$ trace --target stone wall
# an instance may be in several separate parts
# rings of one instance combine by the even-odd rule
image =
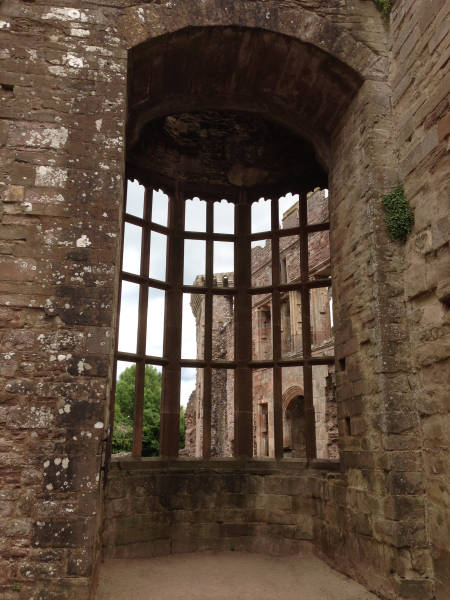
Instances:
[[[336,316],[337,390],[342,478],[313,477],[312,495],[318,516],[313,523],[313,536],[324,555],[335,565],[388,598],[447,598],[445,576],[448,571],[448,440],[447,413],[448,384],[444,380],[444,338],[448,284],[442,261],[446,251],[444,211],[448,197],[446,155],[448,140],[448,75],[444,73],[448,57],[447,3],[443,0],[394,0],[390,25],[384,21],[371,0],[273,2],[221,0],[155,2],[54,0],[0,1],[0,150],[1,286],[0,305],[2,352],[0,391],[1,452],[0,545],[0,592],[5,599],[34,596],[49,599],[87,599],[96,565],[96,543],[103,499],[98,484],[102,442],[108,424],[123,182],[127,50],[142,42],[186,27],[233,26],[260,31],[258,55],[250,47],[246,59],[264,56],[250,76],[243,70],[248,96],[238,96],[231,77],[215,88],[207,76],[203,86],[169,97],[161,91],[159,110],[192,110],[199,97],[210,100],[212,109],[231,108],[264,112],[311,141],[329,174],[332,262]],[[413,233],[405,247],[388,240],[379,198],[401,181],[416,213]],[[303,63],[289,64],[285,35]],[[288,498],[275,507],[282,519],[284,510],[295,504]],[[298,510],[310,515],[307,505]],[[173,76],[159,82],[177,81]]]
[[[334,156],[338,158],[330,177],[331,203],[331,244],[335,317],[335,344],[338,369],[336,375],[341,464],[348,478],[346,517],[351,534],[338,542],[336,559],[343,567],[349,556],[359,556],[359,564],[348,567],[371,587],[388,597],[433,598],[433,577],[426,535],[426,519],[419,463],[414,465],[415,456],[403,451],[404,438],[418,439],[418,423],[408,384],[407,374],[410,367],[408,334],[402,296],[404,261],[402,249],[394,246],[387,237],[380,196],[398,183],[391,132],[393,127],[388,84],[378,81],[367,81],[348,110],[352,119],[365,124],[367,136],[356,132],[349,120],[344,120],[333,141]],[[347,188],[335,186],[345,172],[347,176]]]
[[[449,332],[450,274],[448,263],[449,202],[450,198],[448,153],[450,128],[449,95],[450,77],[448,67],[450,40],[448,24],[450,8],[448,2],[437,0],[418,3],[406,1],[395,1],[391,18],[391,54],[390,77],[399,169],[398,174],[414,212],[414,229],[405,246],[405,299],[412,354],[408,382],[410,402],[417,412],[419,421],[417,431],[405,436],[402,448],[409,453],[413,472],[425,504],[427,516],[426,537],[432,548],[432,558],[437,578],[436,597],[441,600],[450,596],[449,566],[450,562],[450,524],[449,447],[450,443],[449,386]]]
[[[232,460],[196,461],[185,459],[169,464],[154,460],[114,459],[107,491],[106,525],[103,537],[105,557],[125,558],[157,556],[175,553],[208,550],[229,550],[292,554],[299,551],[303,544],[314,540],[315,532],[326,528],[327,516],[317,501],[321,486],[330,480],[340,480],[340,474],[306,469],[304,461],[292,461],[288,466],[265,461],[252,461],[241,464]],[[327,511],[331,510],[334,500],[329,498]]]
[[[87,598],[96,561],[95,544],[101,514],[100,473],[102,442],[105,435],[113,359],[117,269],[121,223],[126,56],[125,48],[118,43],[107,14],[94,3],[86,10],[80,10],[80,3],[0,1],[0,217],[2,227],[0,265],[1,280],[0,309],[1,344],[0,371],[0,476],[2,488],[0,494],[0,594],[2,598],[32,597],[46,599]]]

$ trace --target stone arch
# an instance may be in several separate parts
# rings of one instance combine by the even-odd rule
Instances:
[[[300,24],[295,31],[276,23],[264,22],[259,2],[237,4],[234,10],[232,3],[224,3],[218,13],[213,13],[219,2],[207,1],[208,17],[194,1],[172,17],[159,4],[129,9],[136,22],[123,34],[131,55],[159,43],[163,51],[169,50],[169,40],[181,36],[222,29],[222,34],[238,29],[259,35],[263,42],[267,35],[267,50],[290,45],[293,53],[299,50],[306,56],[308,52],[318,60],[322,58],[333,91],[336,78],[343,82],[345,113],[333,113],[328,120],[321,119],[319,112],[311,123],[307,111],[296,110],[295,102],[303,100],[295,91],[301,81],[292,81],[284,102],[281,95],[277,103],[267,100],[274,87],[267,79],[260,78],[268,90],[257,105],[236,94],[220,105],[223,110],[246,109],[279,121],[313,144],[322,164],[328,166],[331,194],[330,210],[333,223],[332,252],[335,257],[333,276],[340,271],[341,279],[336,277],[336,306],[341,306],[342,313],[336,321],[336,339],[341,348],[351,348],[354,341],[359,350],[351,355],[352,369],[361,379],[373,377],[373,361],[366,357],[368,345],[359,349],[357,335],[366,324],[361,324],[361,315],[348,309],[350,295],[358,292],[367,283],[369,267],[373,274],[373,263],[382,289],[386,285],[383,275],[392,273],[389,262],[381,255],[379,242],[384,240],[381,224],[383,218],[379,204],[380,193],[392,186],[396,178],[394,149],[391,138],[392,132],[390,89],[386,82],[385,49],[382,42],[378,53],[351,35],[342,31],[338,18],[331,29],[339,43],[322,44],[311,34],[314,28],[302,37]],[[219,102],[220,89],[208,95],[208,103],[202,104],[201,91],[180,100],[180,94],[161,94],[161,103],[147,104],[145,95],[139,101],[143,123],[177,111],[209,110]],[[381,335],[373,337],[381,356],[386,356],[385,332],[377,320],[372,326]],[[315,81],[308,94],[315,99],[318,109],[326,105],[327,98],[319,97],[321,85]],[[354,274],[352,286],[344,288],[342,266],[351,263]],[[275,74],[277,69],[271,69],[264,54],[259,54],[258,65]],[[341,463],[345,471],[354,455],[350,452],[343,452]],[[329,31],[324,14],[311,17],[314,23],[322,23],[324,31]],[[298,21],[308,22],[307,12],[301,7],[295,10]],[[355,244],[360,244],[365,252],[354,253]],[[156,71],[151,71],[153,81],[164,82],[163,78],[155,77]],[[224,7],[232,9],[232,18]],[[373,299],[382,298],[377,291]],[[147,87],[143,92],[155,92]],[[249,17],[252,10],[257,16]],[[288,52],[283,57],[292,57]]]
[[[291,386],[283,393],[282,400],[283,411],[287,410],[290,404],[295,398],[304,394],[303,389],[299,386]]]
[[[283,415],[283,446],[285,455],[294,458],[306,458],[306,448],[308,436],[311,437],[311,433],[308,429],[305,417],[305,408],[303,396],[303,389],[299,386],[292,386],[284,392],[282,397]]]
[[[153,4],[143,3],[125,9],[119,21],[120,32],[129,49],[152,38],[190,27],[236,26],[261,29],[265,31],[290,36],[321,49],[360,73],[362,77],[379,79],[382,72],[385,76],[385,61],[380,61],[380,53],[386,55],[388,49],[379,45],[375,48],[370,33],[364,34],[362,25],[366,19],[364,13],[370,12],[373,28],[378,25],[377,33],[386,38],[381,16],[374,7],[361,0],[357,0],[355,9],[333,7],[334,11],[343,11],[342,22],[332,18],[326,3],[320,3],[312,9],[309,3],[299,0],[291,6],[282,6],[277,2],[255,1],[250,4],[242,2],[237,3],[232,0],[195,0],[179,5],[175,0],[169,3]],[[352,16],[355,30],[350,29],[344,19]]]
[[[365,80],[360,72],[318,46],[295,37],[255,27],[214,25],[205,27],[186,27],[169,34],[149,38],[129,50],[129,63],[128,148],[135,146],[143,129],[148,123],[172,114],[213,110],[240,111],[255,114],[282,125],[312,145],[319,163],[327,170],[332,133]]]
[[[351,6],[334,7],[332,14],[325,2],[311,8],[310,3],[299,0],[292,6],[285,6],[275,2],[236,3],[231,0],[196,0],[180,5],[175,1],[168,3],[143,3],[125,9],[114,27],[129,49],[129,61],[132,70],[134,59],[144,52],[146,46],[161,45],[160,54],[166,57],[171,51],[173,41],[190,32],[188,37],[200,39],[202,30],[213,34],[218,28],[220,41],[215,45],[216,53],[203,50],[202,59],[210,58],[209,64],[218,67],[218,58],[233,56],[222,45],[227,36],[223,30],[246,32],[242,37],[241,52],[248,64],[249,50],[248,37],[258,35],[263,45],[254,58],[253,63],[264,67],[266,73],[274,76],[270,81],[265,77],[256,93],[223,93],[223,89],[184,89],[182,94],[164,93],[159,102],[154,88],[144,90],[153,97],[148,103],[139,98],[139,118],[135,119],[136,127],[127,133],[129,142],[134,143],[140,129],[149,121],[173,113],[215,109],[219,104],[222,110],[242,110],[257,113],[280,123],[314,145],[318,160],[326,168],[329,162],[330,134],[364,80],[387,80],[387,48],[385,43],[386,33],[379,13],[372,4],[359,0]],[[179,60],[169,61],[173,71],[173,64],[185,65],[188,73],[209,72],[203,61],[196,59],[188,66],[183,55]],[[313,119],[309,110],[300,110],[292,104],[300,99],[304,104],[305,98],[309,98],[316,114]],[[241,79],[247,83],[246,73],[259,71],[250,64]],[[342,99],[329,111],[327,99]],[[303,73],[298,67],[301,54],[307,70]],[[236,71],[235,61],[231,60],[229,70],[234,75]],[[199,49],[206,49],[204,37],[198,44]],[[377,44],[373,43],[374,37],[373,29],[377,29]],[[372,29],[366,27],[368,13]],[[154,80],[159,77],[157,64]],[[342,94],[341,83],[348,89]],[[282,94],[272,94],[282,87]],[[338,19],[334,11],[341,13]]]

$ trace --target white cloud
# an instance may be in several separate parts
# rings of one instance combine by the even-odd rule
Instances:
[[[119,351],[126,352],[135,353],[136,351],[138,316],[139,292],[139,285],[131,282],[123,281],[122,286],[121,303],[119,329],[119,342],[118,347]]]
[[[147,328],[146,345],[146,355],[153,356],[162,357],[163,349],[164,324],[165,306],[165,292],[156,288],[149,288]]]
[[[214,223],[213,228],[215,233],[219,233],[234,234],[234,204],[226,201],[227,200],[222,200],[222,201],[214,203]]]
[[[184,246],[184,273],[183,280],[185,285],[193,285],[197,275],[205,275],[206,249],[206,242],[203,240],[194,240],[186,239]]]
[[[196,325],[194,316],[190,304],[191,294],[183,293],[182,334],[182,345],[181,356],[185,359],[196,359],[198,355],[197,354]]]
[[[167,245],[167,236],[161,233],[154,231],[151,232],[150,251],[150,277],[162,281],[166,281],[166,267]]]
[[[257,233],[271,230],[271,200],[269,199],[260,198],[258,201],[252,204],[252,225],[251,229],[252,233]],[[282,227],[282,222],[283,214],[299,200],[299,194],[293,194],[289,192],[284,196],[280,197],[278,202],[279,212],[279,226]]]
[[[195,390],[196,384],[196,376],[197,370],[194,368],[181,368],[181,383],[180,400],[182,406],[186,407],[190,397],[191,393]]]
[[[126,213],[142,218],[143,216],[145,188],[139,184],[136,180],[131,182],[129,179],[127,187],[127,192]]]
[[[125,223],[124,234],[124,241],[123,258],[122,269],[127,272],[136,274],[140,273],[141,240],[142,236],[142,228],[133,224]]]
[[[160,190],[154,190],[152,198],[152,221],[161,225],[166,226],[168,225],[168,196]]]
[[[271,230],[271,200],[267,200],[261,197],[258,201],[253,203],[251,209],[251,233],[257,233]]]
[[[189,231],[206,232],[206,201],[200,199],[196,197],[195,198],[187,200],[185,204],[185,230]]]
[[[215,241],[213,247],[213,273],[234,272],[234,243],[232,242]]]
[[[125,361],[117,361],[117,368],[116,379],[119,379],[119,377],[122,373],[124,371],[133,364]]]

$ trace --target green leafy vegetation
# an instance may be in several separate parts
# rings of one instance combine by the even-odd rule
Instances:
[[[114,431],[112,445],[112,453],[130,452],[132,448],[133,428],[133,410],[135,394],[136,365],[132,365],[122,372],[116,384]],[[160,409],[161,387],[162,375],[153,367],[148,364],[145,369],[143,430],[143,441],[142,456],[159,456]],[[180,418],[180,431],[179,442],[180,448],[184,447],[185,435],[185,418],[183,406],[181,407]]]
[[[386,16],[390,15],[391,7],[391,0],[374,0],[375,4],[380,11]]]
[[[385,195],[382,199],[382,204],[386,214],[385,222],[388,233],[393,240],[405,242],[412,228],[414,221],[414,216],[405,195],[403,186],[400,184],[392,190],[390,194]]]

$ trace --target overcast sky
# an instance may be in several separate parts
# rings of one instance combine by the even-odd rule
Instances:
[[[139,288],[137,284],[123,281],[122,290],[119,336],[119,351],[136,352]],[[150,287],[149,296],[146,354],[156,356],[162,356],[164,315],[164,291]],[[185,240],[184,283],[193,285],[196,275],[205,275],[206,246],[203,240]],[[140,267],[141,232],[138,226],[125,223],[123,270],[133,273],[139,273]],[[195,320],[190,307],[190,294],[183,294],[182,351],[182,358],[197,358],[197,352]],[[166,261],[166,236],[157,232],[151,232],[150,264],[150,277],[165,281]],[[189,231],[206,231],[206,202],[195,198],[186,202],[186,213],[185,228]],[[214,242],[213,255],[213,273],[230,272],[234,271],[234,259],[233,242]],[[214,233],[234,233],[234,204],[223,201],[214,203]],[[262,199],[252,205],[252,233],[271,230],[270,215],[270,200]],[[138,217],[143,217],[144,188],[135,181],[128,183],[127,200],[127,212]],[[168,198],[161,192],[153,192],[152,221],[167,226]],[[181,403],[185,407],[191,393],[195,389],[196,370],[182,368]],[[283,213],[298,200],[298,195],[288,194],[279,199],[280,226]],[[119,361],[117,372],[118,376],[130,364]],[[265,240],[252,243],[252,246],[265,244]]]

